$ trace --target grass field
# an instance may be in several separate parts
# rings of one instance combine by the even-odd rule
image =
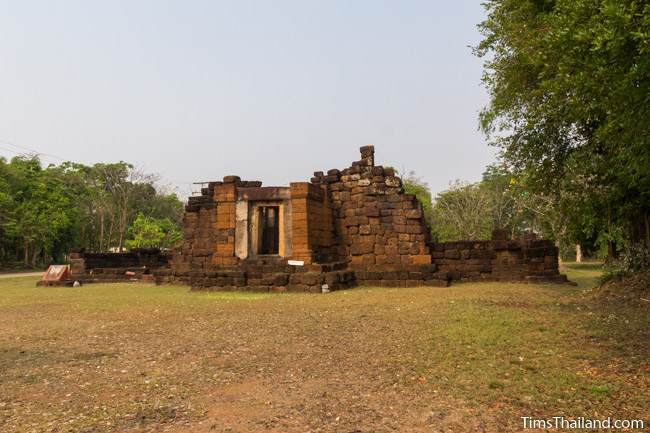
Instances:
[[[325,295],[295,294],[195,293],[183,287],[128,284],[90,285],[79,288],[36,288],[33,276],[0,280],[0,431],[5,432],[390,432],[523,431],[522,416],[544,418],[557,415],[590,417],[641,418],[650,426],[648,395],[650,390],[650,315],[647,306],[598,303],[583,293],[600,273],[596,265],[572,266],[567,273],[579,286],[488,283],[459,284],[446,288],[380,289],[359,288]]]

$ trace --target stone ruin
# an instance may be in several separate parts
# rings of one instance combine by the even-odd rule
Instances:
[[[199,196],[190,196],[184,219],[184,242],[171,256],[170,265],[153,271],[157,283],[178,282],[188,284],[194,289],[319,292],[351,287],[357,284],[385,287],[444,286],[455,280],[538,281],[564,282],[567,278],[558,272],[558,249],[548,240],[509,240],[498,232],[493,240],[433,243],[420,204],[414,195],[405,193],[401,180],[391,168],[375,165],[373,145],[360,148],[361,159],[345,169],[316,172],[309,182],[296,182],[284,187],[264,187],[260,181],[243,181],[237,176],[225,176],[222,181],[208,183]]]
[[[127,252],[117,253],[89,253],[82,250],[70,251],[70,277],[62,283],[77,281],[82,284],[93,283],[107,283],[131,281],[154,281],[154,273],[161,269],[169,269],[170,254],[162,251],[157,248],[137,248]]]

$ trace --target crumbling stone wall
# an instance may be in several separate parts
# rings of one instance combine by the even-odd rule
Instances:
[[[217,265],[233,265],[237,263],[238,259],[235,255],[235,246],[236,210],[237,192],[236,194],[237,183],[241,183],[239,178],[234,176],[229,176],[224,178],[224,183],[214,185],[214,199],[218,204],[216,207],[216,249],[213,254],[211,263]]]
[[[330,206],[327,190],[317,185],[305,182],[291,183],[291,193],[293,253],[293,259],[303,261],[308,264],[315,263],[326,263],[335,261],[338,257],[337,246],[332,210]]]
[[[171,255],[156,248],[141,248],[121,253],[87,253],[83,251],[74,251],[70,253],[70,267],[71,279],[84,283],[99,282],[108,282],[152,278],[155,271],[162,269],[168,269]]]
[[[483,241],[464,241],[441,243],[434,244],[433,259],[441,271],[448,273],[450,280],[478,281],[482,280],[497,281],[534,281],[567,282],[566,275],[559,275],[558,262],[558,249],[550,240],[522,240],[494,239]]]
[[[189,283],[190,272],[200,272],[211,262],[213,253],[216,246],[217,224],[216,204],[209,198],[214,192],[215,183],[210,183],[209,188],[204,189],[201,196],[190,198],[186,207],[183,224],[183,242],[172,259],[172,266],[175,278],[185,283]]]
[[[313,184],[323,186],[326,193],[330,195],[338,243],[337,251],[339,257],[344,257],[355,272],[356,279],[364,284],[393,287],[423,285],[447,285],[447,274],[437,272],[437,266],[432,261],[429,244],[429,231],[424,220],[421,205],[413,195],[404,193],[401,179],[395,175],[394,170],[374,165],[374,146],[363,146],[361,150],[361,159],[342,171],[335,169],[329,170],[326,175],[322,172],[316,172],[311,180]]]
[[[201,275],[215,265],[232,266],[237,264],[239,260],[235,253],[236,207],[237,195],[237,187],[244,188],[253,188],[262,186],[260,181],[242,181],[238,176],[226,176],[222,181],[209,183],[207,187],[202,189],[200,196],[194,196],[189,198],[183,222],[183,243],[176,251],[172,260],[172,266],[174,273],[181,281],[188,282],[191,275]]]

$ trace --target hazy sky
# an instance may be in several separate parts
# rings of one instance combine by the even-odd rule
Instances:
[[[0,155],[13,156],[18,149],[7,142],[44,153],[44,162],[60,162],[59,158],[88,163],[126,160],[154,172],[186,194],[192,181],[220,180],[225,174],[236,174],[247,180],[262,180],[266,186],[310,179],[312,171],[346,167],[359,158],[358,146],[374,143],[378,163],[415,171],[436,191],[444,190],[452,179],[476,180],[495,154],[477,128],[477,114],[488,98],[480,84],[481,61],[473,57],[469,47],[480,39],[475,25],[484,17],[479,1],[337,1],[283,0],[255,1],[58,1],[0,0]]]

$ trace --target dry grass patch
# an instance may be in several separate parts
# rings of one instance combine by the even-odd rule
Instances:
[[[506,284],[459,284],[449,288],[377,289],[360,288],[326,295],[294,294],[191,293],[184,287],[161,287],[133,284],[91,285],[80,288],[35,288],[34,279],[24,278],[0,281],[0,431],[71,432],[230,432],[511,431],[521,431],[520,416],[546,415],[648,417],[646,397],[648,390],[648,318],[647,311],[613,310],[586,301],[580,294],[599,275],[597,269],[569,269],[581,286]]]

